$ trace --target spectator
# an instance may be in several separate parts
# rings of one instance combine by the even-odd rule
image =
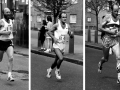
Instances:
[[[46,34],[45,36],[46,32],[46,26],[47,24],[45,20],[42,21],[42,26],[40,30],[40,38],[39,36],[40,44],[40,48],[41,50],[45,50],[45,49],[44,46],[45,48],[44,44],[45,38]]]

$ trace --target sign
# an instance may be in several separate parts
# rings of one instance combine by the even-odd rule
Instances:
[[[37,16],[37,22],[40,23],[42,22],[41,16]]]
[[[77,19],[76,15],[70,15],[70,23],[76,23],[76,19]]]

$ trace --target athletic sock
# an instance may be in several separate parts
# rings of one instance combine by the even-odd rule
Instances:
[[[8,76],[9,78],[12,74],[12,72],[8,72]]]

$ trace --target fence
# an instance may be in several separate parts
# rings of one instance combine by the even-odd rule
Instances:
[[[15,35],[14,42],[15,45],[23,46],[24,47],[28,47],[29,45],[29,41],[28,43],[29,39],[28,37],[29,37],[28,25],[28,21],[26,20],[28,20],[28,16],[23,14],[24,13],[17,13],[16,16],[14,25],[13,30],[17,31],[17,35]]]
[[[100,43],[101,43],[101,32],[100,32],[96,30],[96,26],[86,26],[85,34],[85,38],[87,42]]]

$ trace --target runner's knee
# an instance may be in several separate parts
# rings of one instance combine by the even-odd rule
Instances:
[[[103,56],[101,60],[107,62],[108,62],[108,59],[105,59]]]
[[[120,60],[120,56],[117,56],[116,59],[119,60]]]
[[[9,59],[10,62],[14,61],[13,60],[13,56],[10,56]]]
[[[59,60],[63,61],[63,57],[60,57]]]

